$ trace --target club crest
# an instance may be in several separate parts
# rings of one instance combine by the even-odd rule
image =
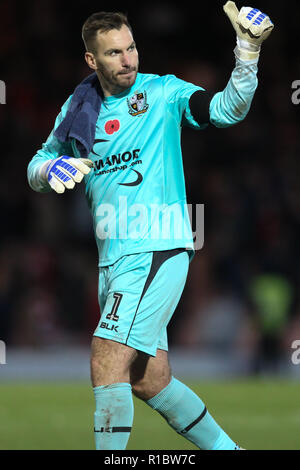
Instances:
[[[127,102],[129,109],[129,113],[133,116],[141,115],[142,114],[146,112],[149,106],[147,103],[147,98],[146,91],[142,92],[144,93],[137,93],[128,99],[127,98]]]

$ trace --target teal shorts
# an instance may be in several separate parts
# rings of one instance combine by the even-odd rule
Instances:
[[[170,250],[150,252],[128,255],[121,258],[112,265],[100,268],[99,275],[99,301],[101,318],[93,335],[122,343],[155,357],[157,349],[168,350],[167,327],[179,301],[186,281],[189,264],[189,254],[184,248]]]

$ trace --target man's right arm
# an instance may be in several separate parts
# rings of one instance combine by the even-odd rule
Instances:
[[[29,184],[33,190],[40,192],[48,192],[52,189],[59,194],[64,193],[65,189],[73,189],[76,183],[80,183],[84,177],[90,172],[93,162],[86,158],[76,158],[73,153],[72,146],[70,142],[65,143],[58,140],[54,135],[56,128],[60,125],[66,114],[71,100],[72,94],[63,106],[60,113],[55,121],[55,125],[46,142],[29,163],[27,172]]]
[[[45,177],[44,172],[41,171],[46,162],[50,163],[50,160],[53,160],[63,155],[73,156],[72,148],[70,143],[65,143],[61,142],[54,136],[54,132],[66,115],[71,98],[71,95],[62,107],[60,112],[55,121],[54,127],[45,143],[43,143],[42,148],[38,150],[35,156],[31,160],[27,169],[27,176],[30,187],[35,191],[44,193],[51,191],[51,187]]]

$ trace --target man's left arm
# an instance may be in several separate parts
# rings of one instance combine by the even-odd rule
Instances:
[[[236,64],[229,81],[224,90],[213,95],[212,97],[208,95],[202,97],[200,91],[191,96],[190,103],[191,114],[199,121],[196,117],[199,107],[199,103],[205,99],[209,110],[209,121],[217,127],[227,127],[235,124],[243,120],[246,116],[249,110],[258,83],[257,76],[257,66],[262,42],[268,37],[274,26],[269,17],[258,10],[250,7],[244,7],[239,11],[234,2],[228,1],[224,7],[224,11],[228,16],[237,34],[237,44],[235,50]]]
[[[217,92],[211,99],[209,107],[209,117],[211,123],[217,127],[228,127],[238,123],[244,119],[248,113],[251,105],[258,82],[257,77],[257,65],[258,59],[250,61],[241,60],[236,53],[236,64],[226,88],[221,92]]]

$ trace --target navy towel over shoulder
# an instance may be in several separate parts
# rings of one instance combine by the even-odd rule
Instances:
[[[102,101],[102,92],[97,74],[94,72],[82,81],[75,89],[67,112],[65,117],[56,130],[54,134],[61,142],[69,142],[73,138],[75,139],[77,148],[82,158],[86,158],[89,154],[92,148],[94,141],[96,125]]]

